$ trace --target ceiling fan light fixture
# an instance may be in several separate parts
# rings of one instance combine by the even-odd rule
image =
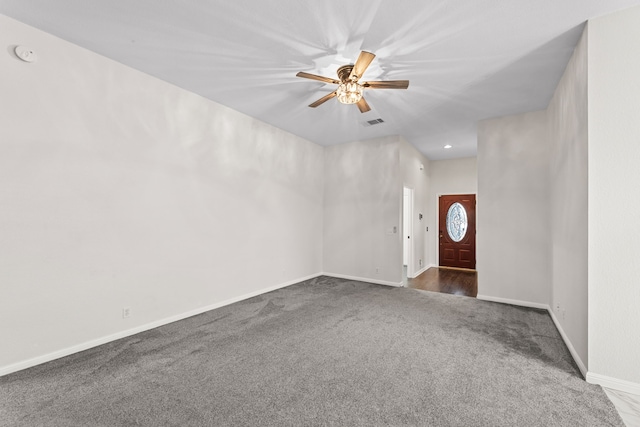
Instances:
[[[356,81],[347,81],[339,84],[338,88],[336,92],[337,98],[340,103],[347,104],[356,104],[362,99],[364,87]]]
[[[407,89],[409,85],[409,80],[381,81],[368,81],[361,83],[359,81],[372,61],[376,57],[373,53],[362,51],[354,64],[343,65],[337,69],[338,80],[301,71],[295,76],[327,83],[339,85],[337,89],[314,102],[309,105],[313,109],[333,98],[336,97],[340,103],[347,104],[356,104],[361,113],[365,113],[372,110],[363,96],[364,88],[371,89]]]

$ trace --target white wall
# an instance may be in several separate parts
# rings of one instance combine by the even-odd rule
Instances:
[[[587,262],[588,192],[587,168],[588,164],[587,107],[587,34],[586,29],[577,46],[557,87],[547,110],[551,145],[550,172],[550,206],[551,210],[550,237],[552,263],[551,278],[552,293],[550,305],[561,328],[575,351],[582,369],[586,368],[588,361],[588,310]]]
[[[34,65],[18,61],[8,47],[0,57],[0,229],[0,310],[0,374],[31,361],[167,319],[327,271],[395,284],[401,279],[401,234],[390,230],[401,225],[402,184],[416,189],[415,213],[422,211],[434,231],[436,194],[478,192],[478,262],[480,295],[541,304],[560,302],[566,317],[559,322],[585,363],[589,354],[589,380],[640,385],[640,342],[638,335],[640,290],[635,241],[640,235],[636,190],[639,173],[640,50],[639,7],[593,20],[588,27],[589,112],[588,137],[588,349],[585,353],[584,236],[584,130],[585,38],[580,43],[547,111],[489,120],[480,123],[476,179],[474,159],[428,162],[398,136],[326,148],[321,147],[26,26],[0,15],[0,35],[7,45],[24,44],[35,49],[40,59]],[[415,256],[435,262],[435,233],[428,232]],[[414,171],[416,161],[425,164],[424,176]],[[131,307],[132,317],[122,320],[122,307]]]
[[[33,65],[19,61],[6,47],[0,54],[0,237],[0,343],[0,373],[43,356],[181,314],[322,272],[323,149],[319,146],[0,15],[0,38],[7,44],[23,44],[35,50],[39,58]],[[131,318],[122,319],[122,307],[131,307]]]
[[[323,235],[324,253],[324,272],[333,276],[354,278],[392,285],[400,285],[402,281],[403,249],[403,224],[402,219],[403,187],[414,189],[413,271],[408,271],[408,276],[412,277],[420,271],[427,258],[426,234],[423,228],[426,219],[419,220],[419,213],[426,214],[429,185],[428,170],[430,161],[400,136],[391,136],[382,138],[325,147],[324,190],[324,231]]]
[[[640,267],[638,243],[640,239],[640,199],[638,192],[640,181],[640,37],[640,7],[635,7],[590,21],[588,27],[589,113],[588,207],[589,353],[589,379],[597,375],[635,383],[635,392],[640,394],[640,297]]]
[[[637,245],[640,235],[640,199],[636,196],[640,175],[640,122],[637,115],[640,109],[640,44],[634,42],[640,39],[640,7],[634,7],[589,22],[546,111],[488,120],[480,123],[478,141],[479,226],[478,247],[479,297],[501,300],[520,300],[529,305],[551,306],[562,333],[578,362],[588,368],[587,381],[640,394],[640,335],[636,332],[640,319],[640,275]],[[548,143],[544,138],[545,115],[548,122]],[[543,195],[546,187],[550,195],[547,201]]]
[[[429,208],[427,218],[427,224],[429,228],[427,243],[429,250],[429,254],[428,265],[437,266],[439,254],[438,225],[439,218],[438,205],[438,196],[450,194],[477,194],[477,157],[447,160],[431,161],[430,166],[430,186],[428,204]],[[478,212],[476,208],[476,216],[478,216]]]
[[[399,137],[394,136],[325,147],[324,165],[324,225],[323,230],[324,272],[336,276],[351,277],[400,286],[402,279],[401,209],[403,193],[400,169],[400,148]]]
[[[412,237],[413,245],[413,258],[412,263],[413,271],[408,271],[408,277],[414,277],[426,269],[428,263],[429,253],[427,243],[427,234],[426,229],[429,206],[429,197],[430,185],[429,172],[431,168],[431,162],[403,138],[400,138],[400,171],[402,175],[402,184],[403,186],[414,190],[413,212],[413,233]],[[419,213],[423,215],[422,221],[419,217]]]
[[[550,265],[549,240],[550,218],[548,189],[549,181],[549,148],[545,110],[483,121],[479,123],[478,136],[478,193],[477,250],[478,296],[544,305],[550,302]]]

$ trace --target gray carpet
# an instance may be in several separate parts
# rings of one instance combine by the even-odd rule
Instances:
[[[587,384],[581,377],[547,312],[493,303],[463,297],[321,277],[0,378],[0,426],[322,426],[622,426],[616,410],[599,387]]]

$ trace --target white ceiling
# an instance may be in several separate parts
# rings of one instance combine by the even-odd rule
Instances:
[[[476,124],[477,120],[546,108],[587,19],[639,4],[640,0],[261,0],[0,0],[1,13],[322,145],[400,134],[432,160],[476,155]],[[369,50],[377,55],[362,80],[410,79],[409,90],[368,90],[364,94],[373,110],[362,115],[354,105],[340,105],[335,98],[315,109],[306,106],[336,88],[332,85],[294,77],[298,70],[334,77],[337,67],[354,61],[361,50]],[[362,122],[381,117],[386,123],[366,128]]]

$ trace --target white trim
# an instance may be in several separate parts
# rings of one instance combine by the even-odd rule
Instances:
[[[550,308],[548,304],[529,302],[520,300],[516,300],[490,296],[478,294],[477,299],[488,301],[501,303],[520,306],[532,308],[543,309],[550,311]]]
[[[587,370],[582,360],[575,349],[573,345],[564,331],[553,311],[550,307],[546,307],[553,321],[565,344],[569,350],[583,377],[586,379]]]
[[[405,254],[407,258],[407,272],[412,271],[414,267],[414,255],[415,251],[414,242],[415,238],[414,233],[414,189],[403,185],[403,194],[401,214],[401,228],[403,260],[404,261]],[[405,214],[404,193],[406,189],[408,195],[407,206],[407,211],[408,220],[407,229],[409,237],[408,250],[408,254],[404,253],[405,235],[405,227],[404,220]]]
[[[375,279],[359,277],[340,274],[334,273],[323,272],[322,275],[331,277],[344,279],[357,281],[370,283],[383,285],[395,287],[403,287],[404,285],[402,281],[398,282],[394,282],[386,281]]]
[[[483,295],[477,295],[477,299],[488,301],[520,306],[547,310],[556,328],[560,334],[571,355],[578,367],[583,377],[589,382],[587,370],[582,360],[575,349],[573,345],[564,331],[557,318],[551,308],[548,304],[535,303],[531,302],[494,297]]]
[[[591,372],[587,372],[586,377],[586,381],[591,384],[597,384],[603,387],[620,391],[636,395],[640,395],[640,384],[603,375]]]
[[[417,277],[421,274],[425,272],[431,266],[425,266],[414,274],[414,275],[408,277],[411,278],[413,278],[412,279]]]
[[[222,301],[162,319],[102,337],[36,357],[9,365],[0,367],[0,377],[15,372],[64,357],[126,337],[171,323],[247,299],[317,277],[322,276],[321,272],[304,277],[292,280],[273,286]]]

